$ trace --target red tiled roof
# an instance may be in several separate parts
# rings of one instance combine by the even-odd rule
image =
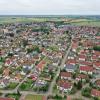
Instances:
[[[100,36],[95,36],[96,39],[100,39]]]
[[[59,74],[63,77],[71,77],[73,75],[69,72],[62,72]]]
[[[73,41],[72,45],[72,49],[73,48],[77,49],[78,45],[78,43],[74,43]]]
[[[48,97],[44,96],[43,95],[42,100],[47,100],[47,98]]]
[[[81,79],[87,79],[88,77],[88,76],[83,74],[79,74],[76,78]]]
[[[95,70],[92,68],[94,67],[86,66],[80,66],[79,70],[80,69],[82,71],[87,71],[87,72]]]
[[[11,65],[11,59],[10,61],[9,59],[4,62],[9,65],[10,63]]]
[[[96,80],[96,85],[99,85],[100,87],[100,79]]]
[[[66,62],[69,64],[75,64],[76,62],[76,60],[74,59],[70,59]]]
[[[92,65],[92,62],[85,61],[81,61],[80,63],[79,61],[79,64],[86,65]]]
[[[98,61],[99,62],[94,62],[95,67],[100,67],[100,62]]]
[[[45,61],[41,61],[37,66],[38,69],[42,70],[44,67],[44,65],[47,63]]]
[[[79,55],[79,58],[86,59],[86,55],[81,55],[83,54]]]
[[[68,95],[66,100],[71,100],[71,97],[69,96]]]
[[[97,60],[98,57],[95,55],[94,54],[91,58],[93,59],[91,60]]]
[[[97,56],[100,56],[100,52],[98,51],[93,51],[93,54]]]
[[[0,97],[0,100],[16,100],[12,98],[4,98]]]
[[[66,89],[71,88],[72,84],[73,83],[67,82],[69,81],[59,80],[57,84],[59,84],[57,85]]]
[[[91,95],[96,97],[100,97],[100,91],[96,89],[92,89],[91,91]]]

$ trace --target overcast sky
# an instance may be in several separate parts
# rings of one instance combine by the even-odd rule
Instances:
[[[0,15],[5,15],[10,14],[15,15],[17,14],[22,15],[26,14],[25,15],[29,14],[32,15],[54,15],[58,14],[56,15],[71,14],[78,14],[89,15],[93,14],[100,15],[100,0],[0,0]]]

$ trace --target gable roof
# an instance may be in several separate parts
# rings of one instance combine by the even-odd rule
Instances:
[[[92,65],[92,62],[86,61],[79,61],[79,64],[84,65],[88,65],[86,66]]]
[[[0,100],[16,100],[13,98],[8,98],[4,97],[6,98],[0,97]]]
[[[76,60],[74,59],[68,59],[67,63],[70,64],[76,64]]]
[[[47,63],[45,61],[41,61],[37,66],[38,69],[42,70],[44,67],[44,65]]]
[[[57,85],[66,89],[71,88],[72,84],[73,83],[67,82],[69,81],[59,80],[57,84],[59,84]]]
[[[95,69],[93,67],[87,66],[80,66],[79,70],[80,69],[82,71],[87,71],[85,72],[93,71]]]
[[[96,62],[95,62],[92,64],[96,67],[100,67],[100,61]]]
[[[92,89],[91,91],[91,95],[96,97],[100,97],[100,91],[96,89]]]
[[[72,74],[69,72],[62,72],[61,71],[60,76],[65,77],[72,77]]]
[[[84,74],[80,74],[75,78],[82,79],[87,79],[88,77],[88,76]]]
[[[100,86],[100,79],[99,79],[95,81],[96,85]]]
[[[74,65],[70,64],[66,64],[65,67],[65,69],[71,69],[76,70],[77,67]]]

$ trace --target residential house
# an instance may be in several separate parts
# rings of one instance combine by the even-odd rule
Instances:
[[[32,67],[30,66],[23,66],[21,73],[21,75],[25,75],[29,73],[31,71]]]
[[[78,74],[76,77],[77,82],[78,81],[82,80],[84,82],[88,79],[89,79],[88,75],[82,74]]]
[[[80,54],[79,57],[80,62],[81,61],[85,61],[87,57],[85,56],[87,55]]]
[[[76,65],[76,60],[74,59],[68,59],[67,62],[67,64]]]
[[[92,66],[94,64],[92,62],[88,61],[80,61],[78,62],[80,66]]]
[[[92,75],[94,71],[94,68],[89,66],[80,66],[79,70],[80,72],[81,73],[88,74]]]
[[[65,63],[64,68],[67,72],[75,72],[77,70],[77,66],[70,64],[66,64]]]
[[[20,73],[17,73],[15,77],[15,80],[19,82],[20,81],[22,80],[22,77]]]
[[[33,74],[28,77],[30,78],[34,81],[36,81],[38,77],[36,76],[38,75]]]
[[[91,96],[96,97],[100,97],[100,90],[94,89],[92,89],[91,92]]]
[[[12,63],[11,59],[6,59],[5,62],[4,66],[5,65],[6,66],[10,66]]]
[[[0,100],[16,100],[14,98],[2,97],[0,97]]]
[[[54,58],[56,59],[53,59],[53,66],[58,66],[60,60],[58,58]]]
[[[3,72],[3,77],[8,78],[9,80],[10,76],[9,77],[10,74],[10,69],[9,68],[5,68]]]
[[[7,79],[1,79],[0,82],[0,88],[4,88],[9,85],[9,80]]]
[[[47,83],[47,81],[43,80],[38,80],[35,84],[34,86],[38,87],[42,87],[46,85]]]
[[[100,70],[100,61],[95,62],[93,63],[93,67],[98,70],[99,68]]]
[[[74,41],[73,40],[72,47],[73,48],[71,48],[73,52],[77,52],[76,51],[78,47],[78,42]]]
[[[99,87],[100,87],[100,79],[99,79],[95,81],[96,86]]]
[[[57,83],[57,87],[60,91],[65,92],[70,92],[71,91],[73,86],[71,82],[62,80],[59,80]]]
[[[72,73],[70,72],[61,72],[60,75],[61,79],[66,79],[71,80],[72,76]]]
[[[43,70],[45,66],[46,62],[42,60],[43,61],[39,61],[41,62],[35,67],[40,71],[44,71]]]

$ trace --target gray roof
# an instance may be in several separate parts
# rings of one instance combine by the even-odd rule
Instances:
[[[78,68],[74,65],[70,64],[66,64],[65,69],[71,69],[76,70]]]

